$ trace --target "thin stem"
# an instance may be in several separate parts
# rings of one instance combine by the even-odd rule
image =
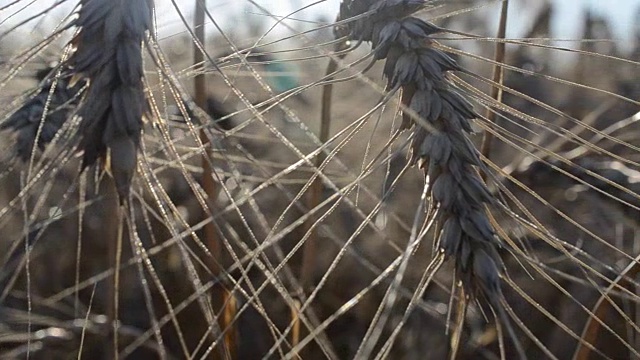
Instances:
[[[200,136],[205,152],[202,156],[202,165],[203,169],[202,182],[202,186],[206,194],[209,201],[209,206],[211,206],[216,194],[216,185],[212,175],[212,169],[210,161],[210,144],[209,139],[204,128],[200,129]],[[214,223],[210,222],[204,227],[205,241],[214,259],[219,259],[221,252],[220,244],[217,238],[217,234]],[[206,109],[207,93],[206,80],[203,72],[199,72],[194,79],[195,101],[196,105],[203,109]],[[204,12],[203,8],[206,0],[196,0],[195,23],[195,34],[201,44],[205,44]],[[201,50],[196,46],[194,46],[194,66],[202,66],[204,60],[204,56]],[[219,265],[215,261],[211,261],[210,266],[216,276],[220,271]],[[207,209],[202,209],[205,213]]]
[[[310,216],[304,226],[305,230],[309,232],[309,236],[305,244],[303,249],[300,280],[301,292],[311,292],[313,284],[313,276],[316,265],[317,253],[317,233],[313,228],[313,224],[318,221],[318,216]],[[327,82],[323,87],[321,117],[319,139],[322,143],[326,143],[329,139],[330,133],[332,96],[333,84],[333,76],[328,76],[338,70],[338,62],[331,56],[324,76]],[[307,206],[310,211],[320,204],[322,197],[323,184],[321,178],[316,178],[310,187],[310,193],[308,199]],[[295,347],[300,339],[300,324],[297,315],[299,309],[292,309],[292,320],[294,325],[292,335],[292,346]],[[346,44],[342,42],[335,44],[335,53],[338,53],[337,57],[341,59],[345,57]],[[317,156],[313,165],[318,169],[326,159],[326,154],[321,151]]]
[[[319,139],[323,144],[328,141],[330,132],[332,95],[333,83],[329,82],[334,78],[327,76],[337,70],[338,64],[334,59],[330,59],[326,72],[327,84],[323,86],[322,100],[321,121]],[[316,231],[311,230],[310,234],[303,249],[303,256],[300,281],[304,291],[307,291],[311,285],[316,256],[316,242],[317,235]],[[310,187],[310,195],[308,199],[308,209],[311,210],[320,204],[322,192],[322,181],[318,177]],[[314,164],[316,168],[320,167],[326,158],[325,152],[319,152],[315,160]],[[309,230],[317,218],[312,216],[306,223],[306,228]]]
[[[493,82],[502,85],[504,78],[504,68],[500,64],[504,63],[506,42],[497,42],[494,56],[495,64],[493,68]],[[499,39],[505,39],[506,35],[508,8],[509,0],[503,0],[497,37]],[[490,158],[493,137],[493,133],[486,131],[484,134],[481,150],[482,155],[488,159]],[[501,86],[493,86],[491,89],[491,96],[496,102],[498,104],[502,102],[503,92]],[[490,123],[496,122],[496,113],[492,108],[487,108],[486,117]],[[487,175],[483,174],[484,178]]]
[[[449,359],[455,360],[457,355],[460,348],[462,335],[464,328],[464,324],[465,318],[467,311],[468,302],[465,293],[464,288],[455,284],[454,286],[457,291],[451,294],[452,299],[457,296],[458,297],[456,313],[455,324],[452,335],[450,341],[449,355]]]
[[[106,312],[108,323],[111,328],[109,333],[111,341],[106,341],[104,354],[106,360],[117,359],[118,349],[118,298],[120,249],[121,237],[121,226],[119,198],[116,188],[115,182],[112,177],[108,176],[106,186],[107,195],[104,200],[106,203],[107,225],[105,229],[108,233],[108,262],[109,266],[113,266],[114,272],[113,280],[107,283],[106,302]]]
[[[206,132],[206,126],[200,130],[200,139],[204,148],[202,156],[202,166],[203,170],[201,184],[203,189],[207,196],[209,209],[211,209],[217,193],[211,162],[211,144]],[[213,276],[219,277],[221,273],[222,248],[214,222],[210,222],[204,226],[204,242],[212,255],[207,262]],[[197,46],[197,42],[205,46],[205,16],[206,0],[195,0],[194,33],[198,41],[194,43],[194,50],[193,54],[195,67],[204,67],[204,52]],[[224,306],[233,303],[226,300],[231,296],[221,283],[212,288],[212,297],[214,309],[222,313],[218,318],[220,328],[225,329],[230,326],[235,316],[234,306]],[[204,72],[200,71],[194,78],[194,98],[196,105],[202,109],[207,109],[207,86]],[[227,348],[220,352],[212,352],[213,356],[228,354],[235,359],[235,334],[232,327],[225,335],[223,345]],[[204,216],[208,216],[208,210],[203,208]]]

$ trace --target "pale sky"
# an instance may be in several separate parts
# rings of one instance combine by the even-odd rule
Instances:
[[[615,38],[620,41],[623,46],[630,45],[640,4],[640,0],[551,0],[556,9],[552,27],[553,32],[552,36],[562,38],[578,38],[582,32],[580,25],[584,10],[588,7],[610,19],[614,25]],[[284,16],[303,6],[316,3],[307,10],[293,16],[295,19],[314,20],[321,14],[332,20],[338,11],[340,0],[255,0],[256,3],[267,8],[275,15]],[[246,18],[251,17],[257,18],[264,15],[254,13],[249,1],[235,0],[207,0],[208,8],[216,20],[228,31],[241,31],[246,28]],[[160,36],[167,36],[173,33],[184,30],[173,6],[173,2],[179,6],[189,21],[191,21],[191,10],[194,4],[194,0],[156,0]],[[527,2],[534,3],[542,0],[511,0],[511,11],[509,32],[508,36],[515,37],[519,35],[519,26],[528,20],[529,13],[517,10],[519,3]],[[55,0],[36,0],[19,15],[8,21],[7,24],[24,17],[28,14],[32,14],[53,3]],[[18,5],[0,13],[0,25],[12,13],[18,10]],[[495,2],[484,10],[488,17],[493,12],[497,13],[499,3]],[[59,10],[59,18],[72,6],[78,2],[75,0],[68,0],[69,5]],[[8,4],[14,0],[0,0],[0,8],[4,5]],[[287,32],[286,28],[280,27],[277,33]],[[23,0],[20,4],[26,4],[32,1]],[[296,23],[290,21],[291,26]]]

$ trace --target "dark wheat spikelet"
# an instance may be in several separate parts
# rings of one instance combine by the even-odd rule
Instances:
[[[131,180],[135,171],[142,126],[142,118],[148,107],[144,93],[142,47],[147,31],[151,29],[153,4],[151,0],[82,0],[78,18],[74,24],[82,29],[73,41],[76,48],[67,65],[79,76],[87,79],[89,83],[88,91],[79,109],[79,114],[82,118],[80,149],[84,151],[83,167],[94,165],[99,158],[104,158],[110,151],[110,166],[121,201],[128,196]]]
[[[375,59],[385,59],[384,74],[387,79],[387,91],[402,90],[402,104],[419,116],[420,121],[415,121],[407,111],[403,116],[402,128],[413,131],[410,162],[424,170],[430,202],[435,213],[439,231],[438,246],[445,257],[455,260],[456,273],[467,294],[485,299],[498,313],[505,323],[506,317],[501,308],[502,298],[500,272],[503,266],[498,252],[499,240],[488,216],[486,206],[497,201],[490,193],[478,173],[482,165],[478,152],[468,136],[472,130],[470,121],[477,117],[472,107],[448,80],[446,72],[462,70],[448,55],[432,46],[435,42],[429,37],[442,29],[420,19],[409,16],[424,2],[413,0],[351,0],[342,3],[340,19],[345,20],[366,13],[371,14],[347,24],[347,35],[354,40],[372,42]]]
[[[71,87],[67,78],[61,77],[57,79],[47,79],[39,89],[38,93],[27,101],[0,126],[0,130],[11,129],[17,133],[16,144],[16,151],[21,161],[28,161],[35,145],[41,150],[51,142],[77,105],[79,97],[78,93],[82,87],[83,83],[78,83]],[[46,117],[42,118],[46,108]],[[40,133],[37,132],[41,125]],[[45,76],[38,80],[44,80]]]

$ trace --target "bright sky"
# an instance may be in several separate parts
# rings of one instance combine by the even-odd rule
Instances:
[[[552,36],[562,38],[579,38],[582,33],[581,25],[586,9],[590,9],[596,13],[600,14],[610,20],[613,27],[615,39],[620,41],[623,47],[629,47],[635,30],[635,25],[640,8],[640,0],[550,0],[555,7],[554,18],[552,24]],[[305,11],[294,15],[293,18],[315,20],[319,13],[324,15],[332,21],[339,8],[340,0],[254,0],[258,4],[268,9],[275,15],[285,16],[305,5],[315,4]],[[511,13],[509,31],[509,36],[515,37],[519,36],[519,25],[526,23],[529,13],[517,10],[522,3],[534,4],[542,0],[511,0]],[[223,9],[231,10],[239,17],[246,13],[248,2],[235,0],[208,0],[209,5]],[[500,4],[496,1],[487,1],[495,3],[484,10],[489,17],[492,11],[497,14]],[[261,16],[251,13],[247,16]],[[191,6],[191,1],[186,2]],[[161,0],[167,2],[171,0]]]
[[[615,38],[621,41],[622,46],[630,46],[640,4],[640,0],[550,0],[556,9],[552,27],[554,37],[567,38],[577,38],[581,33],[580,24],[586,8],[590,8],[611,20],[614,27]],[[265,7],[275,15],[284,16],[306,5],[315,4],[307,10],[292,16],[297,19],[316,20],[320,14],[331,20],[335,17],[339,7],[340,0],[255,0],[255,3]],[[265,16],[254,13],[256,7],[251,7],[249,1],[235,0],[206,0],[210,11],[214,18],[224,26],[227,31],[242,30],[245,26],[247,17]],[[156,0],[161,37],[185,29],[180,27],[180,20],[176,15],[173,3],[177,4],[186,15],[187,19],[191,21],[191,10],[195,0]],[[517,38],[519,31],[518,26],[527,22],[528,12],[519,11],[518,5],[525,2],[534,3],[541,0],[511,0],[512,15],[510,21],[509,36]],[[55,0],[34,0],[32,5],[25,10],[17,18],[34,13],[53,3]],[[0,12],[0,24],[4,22],[3,18],[7,17],[19,7],[14,6],[8,11]],[[497,10],[499,5],[498,1],[493,1],[494,5],[484,10],[487,15]],[[0,7],[10,3],[15,0],[0,0]],[[76,0],[68,0],[69,5],[77,4]],[[20,4],[26,4],[32,1],[23,0]],[[71,6],[65,6],[67,11]]]
[[[582,15],[582,11],[576,11],[577,6],[584,7],[589,6],[594,12],[601,15],[610,20],[610,24],[612,24],[615,39],[619,39],[623,45],[630,45],[636,30],[637,17],[640,12],[640,0],[553,0],[556,6],[559,14],[556,18],[553,24],[554,30],[559,33],[574,37],[581,33],[580,29],[576,29]]]

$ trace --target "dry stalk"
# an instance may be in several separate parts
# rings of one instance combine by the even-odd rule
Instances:
[[[220,352],[212,352],[214,358],[223,354],[229,354],[232,358],[236,358],[236,336],[233,322],[236,317],[236,308],[232,293],[225,289],[224,284],[220,283],[212,288],[212,300],[215,312],[222,314],[217,318],[221,330],[229,329],[224,336],[224,346],[227,350]],[[212,209],[217,192],[211,162],[211,144],[205,128],[201,128],[200,133],[200,139],[204,148],[201,162],[203,169],[201,184],[203,189],[207,196],[209,209]],[[214,222],[209,222],[204,227],[204,242],[212,255],[207,262],[214,277],[219,278],[222,272],[221,266],[222,254],[221,242],[218,237],[216,226]],[[202,67],[204,63],[204,54],[199,45],[206,46],[205,31],[205,16],[206,0],[196,0],[194,20],[196,41],[193,48],[194,63],[195,67]],[[207,92],[205,75],[201,70],[194,78],[195,104],[202,109],[208,109]],[[211,212],[206,209],[202,209],[205,217]]]
[[[309,216],[309,218],[305,224],[304,232],[310,232],[309,236],[304,246],[303,250],[300,279],[301,291],[308,292],[312,292],[313,280],[313,276],[316,269],[316,259],[318,258],[317,247],[317,232],[313,228],[313,224],[318,221],[318,216]],[[323,144],[328,140],[330,135],[332,95],[333,87],[333,76],[329,76],[338,69],[338,63],[332,56],[327,66],[325,77],[328,83],[323,86],[321,115],[319,139]],[[318,206],[322,199],[323,184],[320,178],[316,178],[310,187],[310,191],[307,201],[307,208],[311,210]],[[298,309],[292,309],[292,320],[294,324],[292,334],[292,347],[296,347],[300,338],[300,324],[297,315]],[[339,60],[343,58],[347,55],[343,50],[345,49],[345,43],[341,42],[336,45],[334,51]],[[326,156],[324,152],[320,152],[316,158],[314,164],[315,168],[319,168],[325,160]]]
[[[119,351],[119,295],[120,273],[119,269],[121,264],[122,247],[124,228],[124,220],[123,216],[125,207],[118,205],[118,194],[113,179],[109,178],[106,182],[107,187],[105,199],[107,207],[105,213],[109,214],[106,220],[105,227],[107,235],[106,239],[114,240],[108,244],[108,253],[109,265],[115,269],[113,280],[107,284],[106,301],[106,315],[111,326],[109,341],[105,341],[105,359],[117,359]]]
[[[436,42],[429,37],[444,30],[410,15],[425,5],[423,0],[346,0],[341,5],[340,19],[346,20],[364,14],[368,15],[348,23],[350,39],[371,42],[376,60],[386,60],[383,73],[387,79],[387,92],[402,91],[403,119],[401,127],[413,132],[410,162],[424,170],[430,211],[436,221],[438,254],[454,260],[456,269],[454,282],[461,284],[467,296],[459,301],[469,301],[474,298],[481,298],[492,308],[512,339],[520,357],[526,357],[512,329],[503,305],[502,285],[500,277],[504,266],[498,252],[501,243],[487,215],[487,206],[497,202],[480,177],[479,172],[483,167],[478,151],[468,137],[472,131],[470,122],[479,116],[446,76],[449,71],[464,71],[453,59],[433,46]]]
[[[503,67],[498,65],[503,63],[505,58],[505,52],[506,42],[498,42],[496,45],[494,60],[496,65],[494,65],[492,78],[493,82],[502,85],[504,78],[504,71]],[[497,38],[500,39],[505,39],[506,35],[506,31],[508,8],[509,0],[503,0],[502,4],[500,20]],[[483,141],[481,147],[481,154],[489,160],[493,138],[493,133],[489,131],[485,131],[483,138]],[[501,86],[495,86],[491,88],[491,98],[494,99],[496,104],[502,103],[503,92]],[[486,115],[486,119],[491,123],[495,122],[497,113],[491,109],[487,109]]]
[[[128,204],[131,182],[137,167],[137,156],[141,135],[143,119],[148,107],[144,92],[143,75],[142,45],[152,25],[152,15],[153,2],[149,0],[82,0],[78,17],[73,24],[81,29],[71,43],[77,48],[65,65],[73,74],[74,78],[86,80],[88,84],[87,92],[79,106],[78,114],[82,119],[80,125],[81,138],[79,147],[83,152],[83,168],[93,165],[100,159],[112,176],[114,185],[104,201],[110,202],[108,206],[111,222],[107,224],[110,234],[108,247],[111,261],[116,271],[113,282],[109,283],[106,302],[108,318],[113,327],[113,346],[106,345],[105,356],[110,359],[118,358],[118,315],[119,265],[121,259],[124,209]],[[117,196],[120,206],[115,205]]]

